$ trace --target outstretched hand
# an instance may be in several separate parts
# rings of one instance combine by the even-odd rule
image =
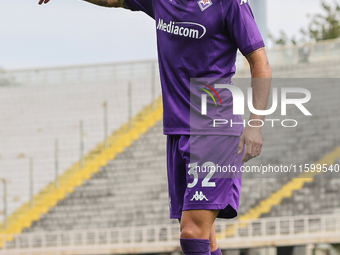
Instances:
[[[242,159],[242,163],[244,163],[257,156],[260,155],[262,149],[263,141],[262,133],[262,129],[258,127],[254,127],[246,126],[240,138],[240,140],[238,148],[238,154],[242,153],[246,144],[246,148],[245,153]]]
[[[45,4],[46,4],[51,0],[39,0],[39,3],[38,4],[40,5],[44,3]]]

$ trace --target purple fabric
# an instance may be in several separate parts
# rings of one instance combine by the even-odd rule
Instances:
[[[193,254],[198,255],[210,255],[210,240],[208,239],[185,239],[181,238],[180,240],[180,244],[184,255],[189,255]]]
[[[167,141],[167,167],[169,196],[170,218],[181,218],[183,210],[220,210],[217,218],[233,218],[237,216],[241,190],[242,172],[240,172],[242,165],[241,160],[244,154],[237,155],[240,138],[236,136],[205,136],[169,135]],[[208,170],[201,167],[208,162],[216,165],[216,171],[213,175],[208,176]],[[235,167],[236,172],[226,171],[221,167],[230,165]],[[196,163],[197,178],[192,174],[188,173]]]
[[[221,250],[219,249],[221,248],[216,248],[218,249],[212,252],[211,251],[211,255],[223,255]]]
[[[236,115],[229,113],[232,111],[235,97],[233,97],[231,91],[225,88],[216,88],[215,84],[226,84],[234,86],[230,79],[192,78],[190,81],[190,134],[199,135],[221,135],[240,136],[244,129],[244,123],[241,115]],[[206,106],[206,113],[202,115],[202,105]],[[203,97],[206,96],[206,103],[203,103]],[[210,93],[210,97],[208,93]]]
[[[230,78],[234,75],[236,70],[235,64],[238,48],[245,55],[256,49],[264,46],[263,40],[256,24],[249,4],[242,0],[137,0],[124,0],[132,11],[143,11],[155,20],[155,26],[157,33],[158,56],[163,99],[163,112],[164,134],[179,134],[183,135],[194,134],[199,134],[199,130],[190,127],[190,79],[203,77],[216,78]],[[232,115],[232,109],[225,107],[225,119],[230,119]],[[219,129],[211,129],[205,134],[221,135]],[[229,129],[223,135],[235,135],[235,130]]]

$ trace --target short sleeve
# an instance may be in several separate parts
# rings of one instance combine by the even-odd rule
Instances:
[[[221,6],[224,12],[225,22],[227,29],[230,35],[242,54],[246,55],[257,49],[265,46],[261,35],[255,20],[249,4],[249,0],[228,0],[228,6]],[[220,0],[225,1],[227,0]]]
[[[142,11],[154,19],[155,17],[153,5],[153,0],[125,0],[126,5],[128,6],[131,11]]]

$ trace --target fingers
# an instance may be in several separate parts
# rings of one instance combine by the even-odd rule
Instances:
[[[254,157],[256,157],[260,155],[262,150],[263,143],[262,138],[260,139],[257,141],[256,141],[255,145],[256,149],[254,153]]]
[[[252,150],[251,155],[252,158],[257,157],[259,154],[259,143],[255,142],[253,142]]]
[[[244,163],[251,159],[252,158],[251,153],[252,155],[252,150],[253,148],[252,143],[246,142],[246,148],[245,153],[242,159],[242,163]]]
[[[44,3],[46,4],[51,0],[39,0],[38,4],[40,5]]]
[[[262,150],[263,142],[261,142],[263,141],[259,142],[258,149],[258,154],[255,156],[259,156],[261,154]]]
[[[256,157],[260,155],[262,150],[262,144],[263,146],[262,139],[261,139],[257,141],[253,141],[255,140],[248,139],[248,141],[246,141],[246,149],[244,157],[242,159],[242,163],[244,163],[250,160],[251,159]]]
[[[240,138],[239,146],[238,147],[238,154],[241,154],[244,150],[244,146],[246,147],[245,149],[245,153],[242,159],[242,163],[244,163],[255,157],[259,156],[261,154],[263,142],[262,133],[261,129],[254,128],[250,128],[248,125],[243,132]]]

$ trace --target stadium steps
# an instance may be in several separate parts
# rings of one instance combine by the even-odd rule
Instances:
[[[76,187],[73,192],[63,199],[59,200],[57,206],[53,207],[30,227],[22,232],[57,231],[79,229],[92,229],[169,223],[168,214],[167,189],[165,163],[165,137],[161,135],[162,123],[158,122],[155,126],[137,140],[122,153],[112,160],[98,172],[80,186]],[[326,109],[320,107],[316,104],[311,106],[311,110],[315,115],[314,120],[320,120],[319,122],[304,121],[303,129],[299,128],[293,133],[286,130],[279,130],[280,138],[275,130],[266,129],[266,144],[262,156],[251,162],[255,165],[265,162],[276,164],[284,157],[287,161],[296,163],[315,162],[319,160],[321,151],[330,151],[340,144],[337,125],[324,127],[319,123],[330,123],[329,118],[338,118],[330,114],[337,110],[335,102],[339,90],[334,89],[332,94],[334,98],[322,93],[323,88],[317,82],[307,85],[319,88],[320,94],[317,100],[327,100]],[[296,191],[301,190],[301,185],[305,186],[311,184],[311,181],[302,183],[298,181],[291,183],[291,178],[280,176],[271,180],[267,178],[246,178],[242,181],[240,215],[244,215],[268,198],[272,198],[271,207],[267,206],[268,210],[272,210],[276,203],[282,204],[285,199],[295,196]],[[282,191],[282,200],[272,195],[286,185],[288,186]],[[149,175],[148,182],[141,186],[140,180],[144,180]],[[312,137],[303,143],[302,137]],[[303,86],[307,84],[299,84],[295,86]],[[277,144],[280,139],[283,143]]]
[[[29,228],[33,222],[38,220],[60,201],[64,199],[69,194],[73,192],[77,186],[81,186],[85,180],[90,179],[93,174],[98,172],[100,168],[107,165],[109,160],[113,159],[120,153],[121,153],[143,134],[147,132],[149,128],[153,126],[162,119],[162,107],[161,96],[156,100],[155,109],[153,109],[153,104],[148,105],[132,119],[132,125],[130,129],[130,123],[126,123],[109,137],[108,148],[105,148],[105,140],[99,144],[84,157],[84,168],[80,168],[80,161],[75,163],[59,177],[59,189],[55,189],[55,182],[51,183],[37,194],[34,197],[34,207],[30,209],[30,203],[27,202],[11,215],[8,218],[8,227],[6,231],[2,222],[0,225],[0,234],[7,235],[7,241],[13,240],[14,235],[20,234],[25,228]],[[0,249],[3,245],[0,240]]]
[[[245,220],[250,220],[260,218],[262,215],[267,214],[271,211],[273,207],[280,204],[283,199],[292,197],[295,191],[297,191],[303,188],[305,184],[313,182],[316,176],[322,174],[323,172],[312,171],[309,169],[297,177],[293,179],[284,185],[278,190],[274,192],[267,198],[262,200],[259,204],[252,208],[246,213],[238,217],[240,221]],[[322,165],[326,164],[328,167],[335,164],[336,160],[340,158],[340,146],[337,147],[331,152],[327,154],[322,158],[318,161],[313,164],[315,165]],[[225,233],[219,233],[217,236],[218,239],[234,236],[235,232],[235,226],[230,224],[230,227],[225,230]],[[237,228],[243,228],[247,227],[247,223],[240,223]]]

